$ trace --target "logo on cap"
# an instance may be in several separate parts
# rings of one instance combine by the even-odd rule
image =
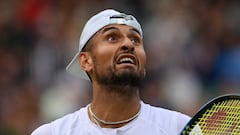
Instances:
[[[123,13],[120,14],[111,16],[110,15],[110,19],[123,19],[127,21],[132,20],[133,22],[134,19],[132,15],[127,15]]]

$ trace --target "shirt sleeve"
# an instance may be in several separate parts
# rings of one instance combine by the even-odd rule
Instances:
[[[43,125],[34,130],[31,135],[52,135],[51,129],[51,125],[50,124],[47,124]]]

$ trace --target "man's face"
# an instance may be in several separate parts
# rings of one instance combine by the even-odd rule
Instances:
[[[98,83],[106,85],[119,85],[117,86],[125,85],[137,87],[141,83],[145,76],[145,71],[146,55],[144,50],[142,38],[135,28],[129,26],[116,24],[112,24],[107,26],[102,29],[94,36],[93,41],[92,57],[94,66],[92,71],[93,77]]]

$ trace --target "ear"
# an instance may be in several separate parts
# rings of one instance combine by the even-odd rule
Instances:
[[[79,58],[78,61],[79,59],[79,63],[81,67],[81,68],[87,72],[91,71],[93,67],[93,63],[92,58],[88,52],[82,52],[79,54]]]

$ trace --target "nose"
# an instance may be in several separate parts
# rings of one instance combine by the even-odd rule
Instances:
[[[129,38],[126,38],[123,43],[121,47],[121,51],[122,50],[130,52],[132,52],[136,49],[135,48],[132,42]]]

